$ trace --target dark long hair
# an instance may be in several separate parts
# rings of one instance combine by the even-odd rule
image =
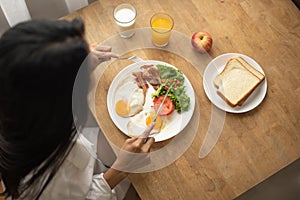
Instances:
[[[82,20],[64,21],[54,21],[38,20],[21,23],[7,31],[0,39],[0,178],[4,181],[5,188],[4,195],[13,199],[38,199],[61,165],[73,146],[77,136],[72,111],[72,92],[75,79],[81,64],[88,54],[88,46],[84,38],[84,26]]]

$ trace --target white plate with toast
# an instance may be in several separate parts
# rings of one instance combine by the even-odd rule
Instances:
[[[226,53],[228,54],[223,54],[213,59],[207,66],[204,72],[203,79],[203,84],[206,95],[215,106],[227,112],[236,113],[243,113],[251,110],[257,107],[263,100],[266,94],[267,90],[267,82],[264,71],[256,61],[249,57],[245,55],[236,53]],[[226,100],[218,94],[220,90],[215,86],[214,81],[217,76],[223,71],[226,65],[231,59],[237,57],[241,57],[249,64],[264,76],[264,78],[262,81],[244,101],[243,101],[241,105],[233,106],[226,102]]]

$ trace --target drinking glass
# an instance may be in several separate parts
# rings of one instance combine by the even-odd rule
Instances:
[[[130,4],[126,3],[124,3],[119,5],[114,9],[114,10],[113,14],[115,22],[116,23],[119,35],[123,38],[129,38],[133,36],[135,32],[134,29],[136,17],[137,13],[135,7]]]
[[[152,41],[155,46],[159,47],[163,47],[167,45],[169,41],[170,35],[171,37],[171,32],[173,28],[174,24],[174,22],[171,16],[165,13],[157,13],[153,15],[150,20],[150,24],[152,31]]]

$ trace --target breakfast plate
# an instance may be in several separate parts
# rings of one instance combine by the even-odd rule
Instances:
[[[130,137],[140,135],[147,128],[144,117],[141,113],[146,112],[153,102],[151,95],[156,91],[152,88],[150,91],[151,84],[147,91],[145,99],[145,103],[141,112],[133,117],[123,117],[118,114],[116,110],[116,104],[118,100],[119,96],[131,96],[126,90],[131,87],[132,83],[136,84],[135,82],[135,78],[131,73],[141,71],[140,67],[146,65],[163,65],[177,69],[176,67],[168,63],[160,61],[152,60],[145,60],[140,62],[131,64],[126,67],[121,71],[117,75],[113,80],[109,88],[107,96],[107,106],[109,114],[113,122],[121,132]],[[173,137],[182,131],[190,121],[194,111],[195,103],[195,96],[193,88],[190,82],[186,76],[182,74],[184,78],[185,93],[190,99],[190,103],[187,111],[179,113],[174,109],[173,113],[167,116],[164,126],[159,133],[150,135],[155,138],[155,142],[163,141]],[[131,133],[129,124],[133,121],[142,124],[142,129],[137,133]]]
[[[254,67],[259,71],[264,74],[265,74],[263,70],[257,62],[251,58],[245,55],[237,53],[226,53],[228,54],[223,54],[213,59],[207,66],[204,72],[203,79],[203,86],[206,94],[210,101],[218,108],[227,112],[234,113],[243,113],[251,110],[258,106],[263,100],[266,94],[267,90],[267,83],[266,76],[263,81],[252,93],[243,104],[242,106],[231,107],[217,94],[217,90],[213,83],[214,78],[223,70],[226,64],[230,58],[238,57],[239,56],[245,59],[248,63]]]

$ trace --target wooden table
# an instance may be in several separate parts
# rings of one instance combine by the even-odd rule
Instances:
[[[249,112],[241,114],[226,114],[225,123],[219,141],[209,155],[203,159],[198,158],[199,149],[207,132],[210,121],[212,105],[204,93],[202,82],[202,75],[204,68],[195,67],[184,58],[171,53],[156,49],[137,49],[126,53],[139,55],[145,59],[161,60],[173,64],[182,70],[190,80],[195,90],[196,102],[200,109],[195,111],[201,113],[192,118],[194,124],[198,122],[196,134],[192,144],[180,158],[170,165],[164,168],[153,172],[129,175],[132,183],[143,200],[152,199],[233,199],[299,158],[300,154],[300,86],[300,38],[300,13],[296,6],[290,0],[235,0],[196,0],[176,1],[172,0],[160,1],[133,0],[129,2],[136,7],[138,13],[136,27],[141,28],[149,26],[149,19],[155,12],[164,11],[168,13],[174,18],[175,24],[174,30],[190,37],[195,31],[206,30],[214,37],[213,47],[209,54],[213,58],[219,55],[230,52],[238,52],[249,56],[256,60],[263,68],[268,82],[268,90],[264,101],[256,108]],[[104,42],[117,34],[112,17],[112,13],[115,6],[124,1],[118,0],[111,1],[102,0],[63,18],[68,19],[80,16],[84,19],[86,26],[86,38],[89,43]],[[100,126],[110,141],[120,146],[126,138],[116,127],[110,119],[106,106],[106,95],[111,82],[116,74],[123,68],[132,62],[125,61],[121,64],[114,62],[110,63],[109,70],[99,70],[105,75],[100,78],[96,93],[95,115]],[[155,144],[153,148],[158,150],[169,141]],[[184,48],[190,48],[188,43]],[[113,50],[119,50],[113,46]]]

